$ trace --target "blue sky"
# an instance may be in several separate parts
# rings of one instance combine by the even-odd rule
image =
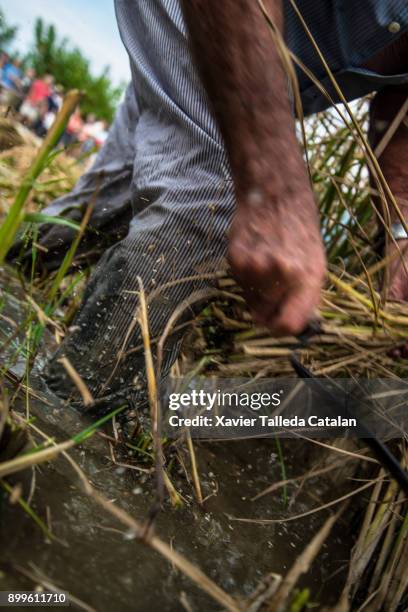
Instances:
[[[116,83],[130,79],[127,55],[119,36],[114,10],[114,0],[0,0],[0,4],[8,22],[20,26],[14,47],[22,51],[26,51],[32,41],[34,24],[36,17],[41,16],[46,23],[53,23],[56,27],[58,34],[69,38],[75,46],[79,47],[90,61],[93,73],[99,73],[106,65],[110,66],[112,80]]]

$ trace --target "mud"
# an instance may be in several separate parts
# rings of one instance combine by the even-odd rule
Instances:
[[[19,506],[10,504],[8,496],[0,492],[0,590],[29,589],[51,583],[71,593],[89,607],[106,612],[155,609],[166,610],[217,610],[221,607],[199,589],[163,558],[136,539],[82,491],[77,475],[65,458],[61,457],[36,469],[34,483],[32,469],[8,479],[11,484],[22,483],[25,497],[32,492],[31,506],[53,534],[51,541]],[[182,508],[174,508],[167,500],[155,523],[156,533],[203,570],[227,592],[241,599],[248,597],[267,573],[274,572],[284,575],[327,517],[323,512],[293,522],[270,525],[237,522],[231,517],[262,518],[281,518],[304,512],[337,494],[330,479],[308,481],[301,490],[291,487],[255,501],[250,499],[270,484],[280,480],[284,468],[287,477],[304,473],[319,457],[319,453],[301,441],[282,441],[283,464],[279,458],[276,440],[258,440],[195,444],[203,495],[208,498],[201,508],[196,501],[192,485],[177,462],[170,471],[172,482],[184,500]],[[146,518],[155,500],[155,481],[153,475],[118,466],[112,461],[108,440],[97,434],[70,452],[96,489],[141,522]],[[301,584],[310,588],[312,601],[320,608],[336,601],[342,587],[353,540],[348,516],[337,524],[310,572],[303,577]],[[44,388],[37,370],[30,382],[40,398],[30,398],[30,415],[35,418],[35,425],[58,441],[66,440],[89,425],[90,419],[69,406],[64,406]],[[2,341],[16,329],[10,322],[20,323],[24,318],[24,306],[5,289],[0,324]],[[24,373],[23,356],[16,360],[17,339],[10,350],[1,354],[1,364],[7,363],[18,377]],[[54,347],[51,333],[46,333],[38,363],[40,367]],[[117,451],[122,461],[137,467],[140,463],[121,446]],[[13,408],[23,416],[26,409],[24,398],[19,398]],[[110,423],[102,429],[108,435],[113,435]]]

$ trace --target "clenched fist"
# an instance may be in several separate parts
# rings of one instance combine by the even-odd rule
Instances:
[[[233,273],[242,287],[256,322],[269,328],[276,335],[296,335],[302,332],[313,317],[320,300],[320,293],[325,276],[326,266],[324,249],[319,231],[312,193],[306,190],[299,194],[281,194],[278,199],[274,195],[268,198],[268,194],[254,193],[249,196],[249,201],[239,204],[230,232],[229,260]]]

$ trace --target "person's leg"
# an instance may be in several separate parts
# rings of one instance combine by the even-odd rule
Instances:
[[[179,310],[183,301],[190,299],[196,288],[205,290],[213,283],[214,273],[222,269],[227,242],[226,236],[235,203],[225,150],[207,98],[192,60],[179,3],[165,0],[150,1],[117,0],[115,4],[121,36],[129,55],[134,89],[140,113],[134,135],[133,175],[131,188],[133,219],[127,236],[107,251],[98,264],[92,276],[71,333],[65,340],[47,368],[47,379],[50,387],[61,396],[79,395],[59,360],[63,355],[68,358],[97,400],[122,392],[129,398],[145,393],[145,368],[141,332],[135,317],[138,306],[139,276],[142,280],[149,304],[149,327],[154,349],[154,340],[161,336],[172,313]],[[166,372],[177,354],[178,343],[184,327],[171,337],[164,348],[162,375]],[[191,317],[192,311],[189,307],[185,316]]]
[[[378,156],[380,166],[401,211],[405,219],[408,220],[408,133],[407,116],[406,113],[392,137]],[[371,146],[375,149],[386,133],[391,124],[406,102],[408,95],[408,85],[387,87],[377,93],[370,104],[370,121],[369,138]],[[402,74],[408,72],[408,35],[404,35],[394,44],[386,49],[370,61],[366,67],[381,74]],[[386,255],[392,255],[388,270],[388,280],[387,295],[388,299],[404,301],[408,300],[408,276],[401,255],[396,255],[397,247],[389,240],[389,244]],[[391,223],[396,223],[400,221],[398,216],[392,205],[388,205]],[[408,248],[408,240],[398,240],[398,246],[403,255]]]
[[[404,219],[408,221],[408,128],[405,117],[379,157],[380,166],[401,211]],[[387,130],[407,99],[408,95],[408,87],[387,88],[376,94],[370,109],[370,140],[374,148],[378,145]],[[395,252],[399,249],[392,241],[388,241],[387,254],[392,257],[388,269],[387,296],[389,300],[408,301],[408,277],[402,256]],[[388,210],[391,223],[399,223],[400,219],[393,206],[389,203]],[[408,239],[399,239],[398,246],[403,256],[408,248]]]
[[[61,396],[78,398],[78,394],[59,360],[63,356],[67,357],[91,391],[95,399],[106,397],[121,391],[129,398],[145,391],[145,369],[140,326],[134,319],[139,304],[138,295],[139,290],[138,277],[142,279],[149,305],[148,314],[153,350],[157,347],[154,342],[163,332],[170,316],[194,291],[208,288],[213,282],[211,275],[223,268],[223,259],[226,249],[226,233],[235,203],[231,181],[203,185],[201,189],[192,185],[191,190],[179,192],[177,201],[168,201],[165,195],[134,218],[127,237],[107,251],[98,264],[89,284],[80,310],[73,324],[74,331],[68,336],[47,368],[47,381],[51,389]],[[166,373],[177,355],[178,345],[183,329],[173,335],[165,346],[162,375]],[[176,328],[184,319],[192,317],[192,308],[187,308],[185,315],[177,321]]]

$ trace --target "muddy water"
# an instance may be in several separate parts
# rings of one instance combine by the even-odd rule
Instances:
[[[32,507],[51,530],[54,537],[51,542],[26,514],[3,495],[0,508],[0,590],[29,589],[47,581],[71,593],[92,608],[103,611],[159,609],[163,610],[217,610],[221,608],[159,555],[143,545],[82,492],[75,472],[63,457],[36,470],[34,484],[31,471],[16,475],[9,482],[22,482],[25,496],[34,485]],[[268,572],[285,573],[327,516],[320,513],[295,522],[265,526],[234,521],[231,517],[270,518],[289,516],[315,507],[318,501],[333,496],[332,482],[315,480],[307,484],[300,493],[289,487],[285,501],[281,491],[253,502],[251,498],[271,483],[281,479],[282,466],[278,459],[276,442],[272,440],[200,443],[196,448],[200,477],[204,496],[209,496],[202,508],[196,503],[192,487],[182,471],[172,470],[172,482],[184,499],[183,507],[176,509],[166,502],[156,524],[156,533],[201,568],[227,592],[241,598],[247,598]],[[111,460],[107,440],[97,435],[70,453],[91,480],[95,488],[139,520],[145,519],[154,500],[154,481],[150,475],[115,465]],[[352,543],[346,520],[334,529],[328,543],[301,584],[312,589],[312,601],[322,606],[335,601],[344,580],[344,571]],[[41,399],[30,399],[30,412],[37,426],[61,442],[89,425],[89,419],[68,406],[62,406],[42,386],[36,374],[31,382]],[[311,448],[295,441],[282,442],[287,476],[303,473],[311,464]],[[13,332],[12,320],[18,323],[23,317],[22,306],[7,296],[1,312],[6,318],[0,319],[2,337]],[[45,338],[41,361],[52,347],[51,336]],[[23,363],[18,359],[12,368],[21,375]],[[15,409],[24,414],[24,402],[19,400]],[[10,362],[11,356],[3,353],[0,360]],[[125,460],[136,465],[133,459],[129,457]],[[111,425],[104,432],[112,434]]]

